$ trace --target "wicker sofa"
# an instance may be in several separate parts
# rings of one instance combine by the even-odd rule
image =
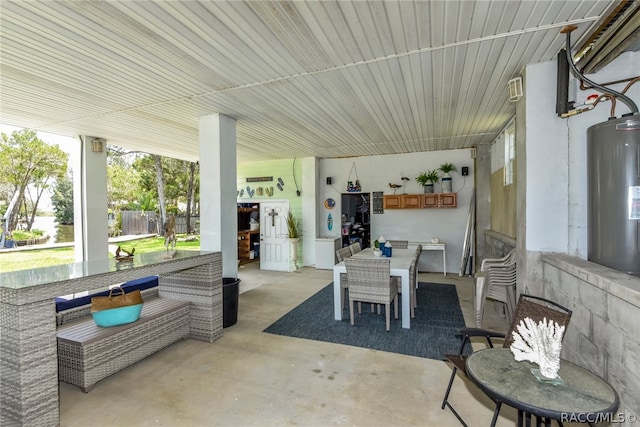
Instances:
[[[140,318],[134,323],[107,328],[97,326],[90,313],[90,295],[77,301],[58,301],[57,322],[58,374],[61,381],[79,386],[85,392],[89,392],[97,382],[137,362],[175,342],[190,337],[190,302],[166,298],[158,296],[157,276],[130,282],[123,285],[124,289],[141,289],[144,303]]]

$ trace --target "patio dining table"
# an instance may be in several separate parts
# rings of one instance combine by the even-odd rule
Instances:
[[[410,329],[410,287],[409,272],[411,263],[417,247],[410,246],[406,249],[393,249],[390,259],[390,275],[400,277],[402,283],[401,298],[401,302],[402,314],[401,312],[402,328]],[[334,299],[334,316],[335,320],[342,320],[342,294],[340,284],[340,277],[341,273],[346,273],[346,268],[344,261],[334,265],[333,269]],[[374,259],[381,258],[373,254],[372,248],[367,248],[352,256],[356,258]]]

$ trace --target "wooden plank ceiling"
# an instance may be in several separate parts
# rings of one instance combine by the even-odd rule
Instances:
[[[578,24],[575,41],[589,30],[614,2],[604,1],[248,1],[125,1],[0,1],[0,119],[1,123],[70,136],[88,135],[106,138],[109,144],[193,161],[198,160],[198,117],[218,112],[236,119],[239,163],[309,156],[327,158],[466,148],[489,143],[515,113],[515,105],[507,100],[507,81],[518,75],[526,64],[552,60],[565,41],[558,30],[566,24]]]

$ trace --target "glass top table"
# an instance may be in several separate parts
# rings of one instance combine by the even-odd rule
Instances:
[[[492,348],[475,352],[469,356],[466,363],[467,373],[471,380],[490,397],[496,401],[501,402],[518,409],[520,415],[534,416],[563,421],[576,421],[583,422],[596,419],[604,414],[612,414],[618,409],[619,401],[617,393],[606,381],[587,370],[566,360],[561,360],[559,374],[564,383],[558,385],[537,381],[530,369],[538,366],[526,361],[517,362],[509,348]]]

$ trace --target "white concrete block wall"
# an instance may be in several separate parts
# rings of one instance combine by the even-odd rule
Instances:
[[[633,303],[624,300],[606,289],[612,290],[606,276],[600,276],[586,268],[566,267],[553,261],[554,255],[544,255],[543,273],[545,292],[544,296],[573,310],[572,318],[563,343],[562,357],[588,369],[607,380],[617,392],[620,398],[619,414],[621,423],[613,424],[627,427],[638,426],[633,421],[634,416],[640,417],[640,322],[640,298],[632,299]],[[595,265],[597,270],[601,270],[610,275],[613,271],[600,266],[582,261],[585,266]]]

